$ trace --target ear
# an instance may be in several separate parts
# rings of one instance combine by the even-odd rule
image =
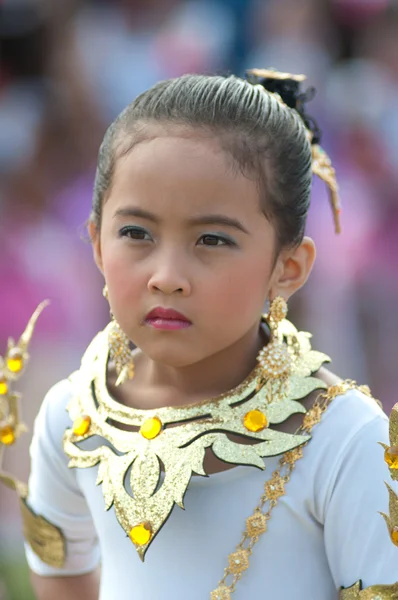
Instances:
[[[94,221],[90,220],[88,224],[88,231],[92,246],[93,252],[94,260],[99,270],[103,275],[103,270],[102,255],[101,248],[100,231]]]
[[[299,289],[305,284],[309,276],[316,258],[316,250],[315,245],[312,239],[308,237],[305,237],[298,247],[292,250],[282,251],[278,259],[271,278],[270,295],[271,299],[281,295],[286,301]]]

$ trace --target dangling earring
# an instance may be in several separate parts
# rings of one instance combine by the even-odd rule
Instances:
[[[287,383],[292,367],[292,359],[286,345],[279,341],[278,328],[281,321],[286,318],[287,312],[287,303],[280,295],[272,301],[266,320],[269,326],[271,335],[269,343],[260,350],[257,359],[262,371],[264,381],[270,380],[277,383],[278,392],[284,395],[287,390]]]
[[[134,364],[130,348],[130,341],[124,332],[123,332],[112,313],[110,312],[112,320],[108,332],[108,341],[110,356],[114,363],[117,376],[116,386],[118,386],[133,378],[134,376]],[[108,289],[106,284],[103,289],[103,296],[108,300]]]

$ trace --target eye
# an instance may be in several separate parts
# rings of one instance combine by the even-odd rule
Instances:
[[[199,245],[212,246],[232,246],[236,245],[232,239],[216,234],[206,234],[201,237],[199,241]]]
[[[140,227],[134,226],[125,226],[119,230],[119,237],[128,237],[134,240],[142,240],[147,241],[152,239],[151,235],[144,229]]]

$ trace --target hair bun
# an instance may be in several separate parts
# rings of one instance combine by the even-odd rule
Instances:
[[[296,75],[282,72],[272,69],[251,69],[246,72],[246,78],[252,85],[260,85],[269,92],[277,94],[288,107],[298,112],[308,130],[312,133],[311,140],[311,144],[320,144],[321,132],[315,120],[305,112],[305,103],[309,102],[315,96],[316,90],[312,87],[304,92],[301,91],[301,83],[306,80],[306,75]]]

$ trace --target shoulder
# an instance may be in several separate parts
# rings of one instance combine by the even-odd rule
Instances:
[[[34,423],[33,437],[31,450],[33,453],[38,445],[43,445],[61,455],[63,455],[62,442],[63,436],[66,428],[70,427],[71,421],[67,408],[74,395],[73,385],[71,379],[62,379],[49,389],[44,398]]]
[[[318,375],[328,386],[326,392],[326,396],[331,400],[324,414],[319,428],[330,429],[330,434],[341,441],[348,440],[372,423],[381,425],[383,427],[388,427],[388,417],[384,412],[380,403],[372,395],[368,387],[356,384],[355,382],[342,380],[326,369],[322,369]]]

